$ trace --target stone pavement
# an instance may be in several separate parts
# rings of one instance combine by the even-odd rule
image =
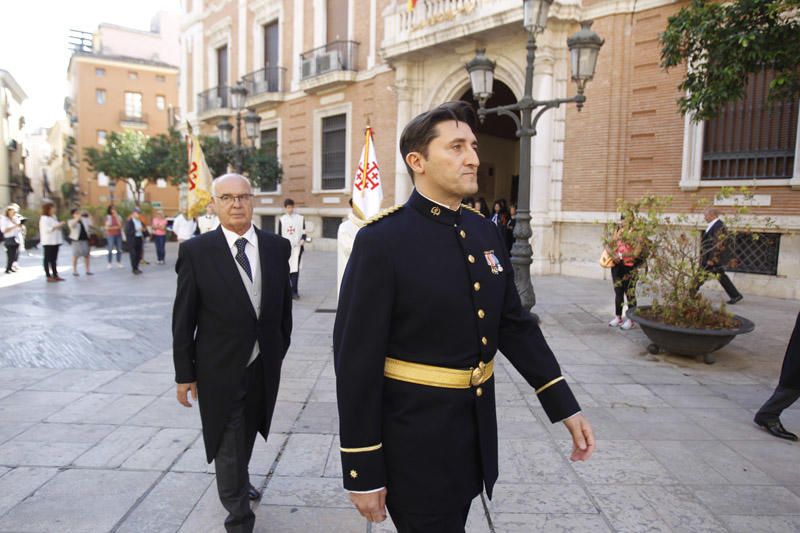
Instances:
[[[614,299],[610,282],[549,276],[535,281],[544,331],[598,436],[598,450],[590,463],[570,464],[566,429],[549,424],[531,389],[502,357],[496,367],[500,434],[501,476],[492,502],[480,497],[473,503],[468,532],[590,531],[779,532],[800,530],[800,445],[777,440],[752,426],[752,414],[773,388],[799,302],[747,296],[735,311],[756,321],[756,332],[738,339],[719,353],[715,366],[682,357],[646,355],[647,341],[639,330],[624,332],[606,327]],[[169,329],[174,280],[173,266],[147,265],[144,276],[132,277],[128,268],[105,270],[105,258],[95,257],[96,276],[69,277],[66,283],[46,285],[36,256],[22,258],[23,271],[0,280],[0,532],[222,532],[223,511],[217,499],[213,467],[204,461],[197,408],[185,409],[175,402]],[[341,490],[331,338],[335,304],[335,254],[311,251],[305,257],[300,300],[294,307],[295,333],[283,369],[280,392],[269,442],[258,441],[251,466],[253,483],[264,488],[264,499],[255,507],[259,532],[360,532],[366,529]],[[794,408],[783,416],[787,427],[800,431],[800,409]],[[373,528],[377,532],[393,531],[387,524]],[[171,245],[167,254],[174,260],[176,249]]]

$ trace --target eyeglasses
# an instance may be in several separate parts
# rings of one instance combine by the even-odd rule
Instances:
[[[225,194],[217,197],[223,204],[228,205],[234,204],[237,200],[241,203],[247,203],[251,201],[253,197],[253,194],[245,194],[235,195]]]

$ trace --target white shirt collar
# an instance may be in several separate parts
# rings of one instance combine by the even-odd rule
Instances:
[[[451,207],[426,196],[417,189],[417,191],[421,196],[429,201],[447,209],[451,211],[455,211]],[[457,207],[456,212],[458,209]],[[459,206],[460,208],[460,203]]]
[[[252,223],[249,228],[245,234],[240,235],[228,229],[223,226],[220,226],[226,239],[228,245],[231,249],[235,247],[235,242],[240,238],[245,238],[250,245],[257,248],[257,243],[255,231]]]
[[[705,231],[706,233],[709,232],[716,222],[720,220],[718,216],[717,218],[716,218],[710,222],[708,224]]]

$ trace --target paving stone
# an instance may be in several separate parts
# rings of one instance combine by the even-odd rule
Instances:
[[[280,505],[291,506],[352,508],[352,504],[343,488],[341,479],[335,478],[274,476],[270,480],[262,500],[262,505]]]
[[[295,533],[299,531],[306,533],[349,533],[365,531],[366,522],[355,509],[306,507],[275,505],[262,505],[259,510],[254,531],[258,533]],[[389,533],[397,531],[391,526],[391,520],[387,519],[384,523],[373,525],[372,533]]]
[[[47,422],[114,424],[122,424],[150,403],[154,401],[154,397],[146,396],[111,394],[89,393],[47,418]]]
[[[282,377],[278,394],[278,399],[284,401],[305,402],[308,398],[315,383],[315,379],[297,378],[286,378]]]
[[[495,531],[506,533],[529,533],[533,531],[538,531],[551,533],[604,533],[612,531],[599,514],[542,514],[496,513],[491,516]]]
[[[616,384],[635,383],[630,375],[611,365],[563,365],[564,369],[568,372],[572,379],[575,383],[586,384]]]
[[[269,473],[279,452],[286,441],[286,435],[271,433],[266,443],[260,435],[256,437],[249,468],[252,475],[265,475]],[[178,461],[170,469],[177,472],[215,473],[214,462],[207,464],[203,440],[201,436],[183,453]]]
[[[23,432],[34,424],[33,422],[4,422],[0,421],[0,444],[1,444],[9,440]]]
[[[790,514],[800,514],[800,497],[790,491],[784,487],[744,485],[736,486],[732,485],[718,486],[697,486],[692,488],[698,499],[712,511],[720,515],[741,514],[747,515],[760,514],[767,515]]]
[[[199,412],[199,406],[194,404],[190,409],[178,403],[175,397],[165,398],[158,397],[154,400],[127,421],[127,424],[132,425],[179,428],[196,429],[201,429],[201,424]]]
[[[179,533],[211,532],[222,531],[225,518],[228,514],[220,503],[215,479],[213,479],[180,528]],[[256,527],[264,527],[265,525],[261,515],[259,502],[251,502],[251,508],[256,515]],[[265,477],[251,476],[250,482],[258,488],[263,488]]]
[[[50,376],[27,387],[30,390],[56,391],[77,392],[91,392],[119,376],[123,373],[117,370],[95,370],[73,369],[60,370],[57,374]]]
[[[644,408],[616,407],[608,410],[621,424],[630,429],[631,433],[635,438],[643,440],[657,440],[661,439],[680,440],[715,440],[716,437],[705,424],[698,423],[682,411],[671,408]]]
[[[297,402],[276,401],[275,409],[273,415],[270,427],[270,432],[281,433],[288,433],[293,430],[297,418],[303,408],[303,403]]]
[[[281,371],[281,378],[305,378],[316,379],[325,366],[326,361],[291,359],[284,359]]]
[[[54,476],[59,471],[55,468],[27,467],[19,467],[6,471],[0,478],[0,517],[20,502],[27,498],[42,485]]]
[[[11,394],[16,391],[10,389],[4,390],[5,389],[0,389],[0,399],[1,399]]]
[[[536,441],[524,439],[509,439],[501,438],[498,443],[500,482],[507,483],[543,483],[547,484],[572,483],[576,481],[575,476],[553,444],[545,441]]]
[[[294,427],[294,431],[301,433],[323,433],[334,434],[338,433],[339,429],[338,411],[337,404],[333,402],[308,402]]]
[[[275,476],[314,477],[321,477],[325,470],[326,461],[331,448],[333,439],[333,435],[296,433],[289,436],[285,450],[278,462],[275,472]]]
[[[76,458],[87,450],[92,445],[87,443],[45,442],[28,442],[11,440],[0,446],[0,465],[13,466],[54,466],[61,467],[70,465]]]
[[[738,515],[724,515],[720,517],[726,525],[729,533],[777,532],[775,533],[783,532],[800,531],[800,516],[772,516],[758,515],[754,516]]]
[[[213,475],[197,473],[184,473],[170,472],[160,481],[128,517],[117,531],[121,533],[172,533],[178,530],[198,501],[215,480]]]
[[[174,365],[171,350],[170,351],[160,354],[143,363],[134,369],[136,372],[147,373],[160,373],[169,374],[170,376],[174,376]]]
[[[800,484],[800,461],[798,461],[798,454],[797,445],[788,441],[784,441],[771,437],[770,441],[763,442],[759,441],[730,441],[725,444],[743,457],[743,462],[750,465],[752,469],[762,472],[771,479],[783,484]],[[759,481],[750,481],[749,484],[759,484]]]
[[[668,407],[667,403],[640,384],[585,384],[581,387],[596,401],[598,405],[605,407],[628,407],[641,408]]]
[[[699,424],[709,433],[722,441],[743,440],[773,441],[774,437],[758,429],[753,422],[753,413],[743,409],[682,409],[681,411],[687,415],[690,419]]]
[[[97,443],[114,430],[114,426],[108,425],[82,424],[69,424],[42,422],[32,426],[24,432],[13,439],[14,441],[43,442],[57,443],[61,442],[68,443],[77,443],[93,445]]]
[[[728,479],[711,465],[704,461],[698,450],[709,446],[713,453],[721,446],[717,443],[708,441],[666,441],[643,441],[642,443],[676,479],[683,483],[690,484],[723,484],[728,483]]]
[[[7,396],[0,401],[0,421],[33,422],[38,422],[57,412],[83,395],[82,393],[72,392],[58,392],[21,390]]]
[[[44,368],[26,368],[6,367],[0,367],[0,389],[9,390],[18,390],[26,388],[58,372],[58,369]]]
[[[106,471],[96,470],[66,470],[59,473],[31,496],[16,506],[0,519],[0,531],[62,533],[67,530],[71,532],[93,532],[110,530],[158,477],[159,472]],[[87,502],[91,502],[91,512],[87,512]]]
[[[135,453],[158,432],[158,428],[125,426],[119,426],[101,441],[77,458],[73,464],[82,467],[117,468],[130,456]]]
[[[548,439],[549,433],[542,423],[536,418],[530,408],[526,407],[507,406],[497,409],[498,434],[500,439],[511,439],[524,438],[538,440],[544,440]]]
[[[145,395],[158,396],[169,390],[174,390],[175,386],[175,382],[171,375],[158,374],[138,372],[128,372],[98,388],[98,392],[127,394],[132,395]]]
[[[594,506],[581,485],[564,483],[556,484],[522,483],[496,483],[493,498],[489,504],[489,509],[492,516],[497,513],[567,514],[578,513],[591,513],[596,512]]]
[[[321,377],[316,381],[308,401],[315,402],[337,402],[336,389],[336,382],[334,378]]]
[[[333,438],[330,450],[328,453],[324,471],[324,477],[330,477],[340,479],[343,472],[341,463],[340,440],[338,435]]]
[[[144,470],[156,470],[160,471],[168,469],[172,464],[200,435],[199,430],[168,428],[158,432],[144,445],[127,458],[121,466],[125,469]]]
[[[654,486],[592,485],[588,489],[594,496],[601,510],[608,518],[615,531],[636,533],[644,531],[657,532],[690,531],[694,533],[717,532],[724,532],[725,528],[694,496],[687,488],[679,486]]]

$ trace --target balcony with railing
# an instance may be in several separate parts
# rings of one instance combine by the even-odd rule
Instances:
[[[347,84],[355,81],[357,69],[357,63],[358,43],[354,41],[335,41],[301,54],[300,69],[300,89],[309,92],[313,92],[329,88],[336,85]]]
[[[519,23],[522,19],[522,2],[518,0],[418,0],[413,11],[408,11],[405,1],[395,3],[394,9],[385,15],[385,34],[382,44],[384,58],[393,58],[445,42],[513,23]],[[559,13],[571,7],[571,1],[560,2],[556,0],[550,13]]]
[[[219,115],[228,115],[230,112],[229,108],[231,100],[230,90],[230,86],[217,86],[197,94],[197,115],[204,115],[204,119]]]
[[[120,123],[123,127],[136,128],[146,128],[148,124],[148,118],[147,114],[131,112],[121,111],[120,114]]]
[[[247,74],[242,77],[242,81],[247,91],[248,105],[256,105],[267,102],[279,102],[283,100],[283,94],[286,90],[285,84],[286,74],[286,69],[282,67],[267,67]]]

